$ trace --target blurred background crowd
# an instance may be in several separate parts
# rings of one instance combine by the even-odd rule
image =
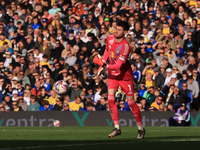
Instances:
[[[107,36],[115,34],[116,24],[118,20],[127,21],[131,27],[125,37],[131,47],[131,51],[128,60],[130,62],[133,73],[134,89],[134,97],[141,111],[173,111],[180,107],[182,111],[184,110],[199,111],[200,61],[200,0],[177,0],[173,1],[165,0],[92,0],[88,1],[68,0],[0,0],[0,111],[45,111],[49,110],[66,111],[109,111],[109,106],[107,100],[107,70],[99,77],[95,75],[98,68],[92,61],[94,56],[98,54],[103,55],[105,48]],[[130,111],[129,107],[126,101],[126,96],[123,90],[120,86],[115,96],[117,105],[120,111]],[[67,93],[63,95],[58,95],[53,88],[55,81],[64,80],[69,84]],[[114,54],[109,57],[114,57]]]

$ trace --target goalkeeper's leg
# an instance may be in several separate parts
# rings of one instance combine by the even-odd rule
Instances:
[[[138,106],[135,101],[133,96],[134,94],[134,86],[132,81],[130,80],[128,81],[120,81],[120,84],[122,88],[125,92],[126,94],[126,98],[129,105],[136,120],[138,124],[138,134],[137,139],[141,139],[144,138],[145,130],[142,125],[141,113]]]
[[[117,80],[115,80],[109,79],[108,82],[108,98],[109,108],[110,114],[114,123],[115,127],[113,131],[108,136],[111,138],[121,134],[121,131],[119,125],[119,120],[118,111],[117,107],[115,103],[115,94],[117,90],[116,90],[118,87],[119,86]]]

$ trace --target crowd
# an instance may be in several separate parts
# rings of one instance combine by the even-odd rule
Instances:
[[[94,56],[98,54],[103,55],[105,50],[107,37],[114,34],[116,29],[117,20],[128,21],[130,28],[126,35],[126,39],[129,43],[131,49],[128,61],[130,62],[133,73],[134,89],[134,97],[141,111],[173,111],[180,107],[181,111],[192,110],[199,111],[200,62],[200,0],[177,0],[173,1],[165,0],[100,0],[92,0],[88,2],[79,2],[76,0],[0,0],[0,111],[45,111],[49,110],[66,111],[109,111],[109,105],[107,102],[107,87],[108,81],[107,70],[100,76],[95,75],[98,68],[93,62]],[[129,107],[126,101],[126,96],[120,86],[115,96],[117,106],[120,111],[130,111]],[[57,94],[54,90],[55,81],[64,80],[69,84],[67,94],[61,95]],[[120,54],[120,46],[108,59],[112,59]]]

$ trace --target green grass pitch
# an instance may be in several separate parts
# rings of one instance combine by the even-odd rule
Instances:
[[[145,127],[146,131],[145,139],[139,140],[136,139],[137,133],[137,127],[121,127],[122,131],[122,135],[118,136],[114,138],[108,138],[108,134],[112,131],[113,127],[0,127],[0,150],[64,150],[129,150],[144,150],[153,150],[157,149],[162,150],[171,150],[175,149],[192,150],[200,150],[200,128],[196,127]]]

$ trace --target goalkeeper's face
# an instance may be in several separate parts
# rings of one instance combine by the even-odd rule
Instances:
[[[125,34],[125,30],[122,28],[124,27],[118,26],[117,25],[115,33],[115,37],[118,39],[123,38]]]

